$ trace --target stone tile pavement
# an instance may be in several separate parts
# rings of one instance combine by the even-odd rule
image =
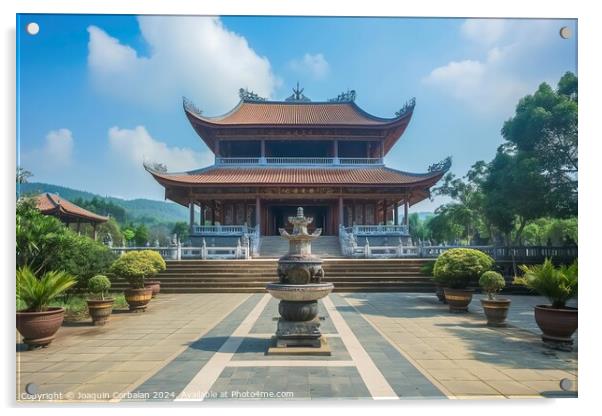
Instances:
[[[543,347],[529,311],[538,298],[514,295],[509,328],[494,329],[486,327],[477,301],[471,305],[471,314],[453,315],[431,294],[387,293],[334,293],[319,304],[323,331],[334,351],[331,357],[280,357],[264,355],[276,325],[277,301],[264,294],[218,294],[160,295],[144,314],[115,314],[105,328],[93,327],[86,323],[61,328],[58,337],[48,349],[17,352],[17,389],[19,397],[27,383],[36,383],[39,393],[53,393],[58,400],[112,401],[131,400],[285,399],[461,398],[565,397],[576,392],[563,392],[558,383],[565,378],[577,385],[577,354],[547,350]],[[200,375],[206,390],[194,395]]]
[[[469,314],[451,314],[447,312],[447,306],[439,303],[431,294],[383,293],[351,293],[344,295],[345,299],[363,316],[420,371],[449,396],[461,397],[488,396],[512,397],[575,396],[576,392],[565,392],[560,387],[560,381],[565,378],[571,380],[575,390],[577,385],[577,353],[548,350],[542,345],[538,328],[533,324],[532,305],[545,302],[541,298],[526,296],[512,296],[514,306],[509,317],[510,326],[503,328],[490,328],[485,325],[485,318],[477,302],[481,295],[475,295]]]
[[[62,327],[49,348],[25,351],[22,344],[17,344],[17,398],[24,394],[27,383],[36,383],[38,394],[49,393],[63,394],[63,400],[75,399],[87,392],[113,393],[127,390],[157,371],[190,344],[195,341],[249,297],[249,294],[193,294],[176,295],[162,294],[155,298],[145,313],[114,313],[105,327],[95,327],[86,322]]]

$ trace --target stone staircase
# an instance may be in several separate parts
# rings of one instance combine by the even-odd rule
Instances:
[[[265,292],[265,285],[269,282],[277,280],[276,273],[277,263],[275,259],[255,259],[251,260],[199,260],[167,261],[167,269],[157,277],[161,282],[161,291],[165,293],[204,293]],[[433,292],[434,288],[431,278],[420,275],[420,266],[427,260],[417,259],[339,259],[324,259],[325,282],[334,282],[335,291],[350,292],[378,291],[383,292]],[[114,289],[126,288],[126,282],[114,282]]]
[[[288,252],[288,241],[287,241],[279,236],[262,236],[260,242],[260,258],[278,258],[284,255]],[[312,253],[322,258],[334,258],[343,256],[341,255],[339,240],[337,236],[322,236],[312,242]]]

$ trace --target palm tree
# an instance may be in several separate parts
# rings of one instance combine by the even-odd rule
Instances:
[[[28,183],[28,179],[34,175],[29,171],[21,167],[18,167],[16,173],[16,183],[21,184]]]

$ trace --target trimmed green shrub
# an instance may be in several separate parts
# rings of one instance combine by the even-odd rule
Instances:
[[[478,250],[465,248],[454,248],[446,251],[439,256],[436,261],[433,270],[435,281],[450,288],[461,289],[465,288],[469,285],[471,281],[475,280],[484,272],[491,269],[494,264],[494,260],[488,255]]]
[[[495,271],[485,271],[481,276],[479,280],[479,284],[482,289],[486,292],[490,300],[494,300],[496,296],[505,286],[505,280],[503,276],[499,273]]]
[[[150,262],[155,270],[155,274],[151,276],[146,277],[152,277],[162,271],[166,270],[166,264],[163,258],[158,251],[150,250],[144,250],[139,252],[145,258]]]
[[[149,259],[147,255],[145,255],[143,251],[131,251],[126,253],[125,253],[116,260],[111,267],[111,273],[128,281],[132,288],[144,288],[144,280],[157,274],[156,266]]]
[[[102,275],[97,275],[88,280],[88,289],[91,294],[97,295],[100,299],[104,300],[106,295],[111,287],[111,282],[106,276]]]
[[[18,269],[16,274],[17,292],[17,300],[26,307],[26,311],[35,312],[42,312],[48,310],[49,303],[77,283],[77,279],[73,276],[67,273],[59,271],[50,271],[46,273],[39,279],[29,267],[25,266]]]
[[[553,308],[560,309],[565,308],[567,301],[577,296],[578,290],[578,266],[577,261],[568,266],[562,265],[556,268],[550,259],[546,259],[543,264],[530,266],[524,265],[518,266],[523,273],[523,276],[514,278],[514,284],[522,285],[532,290],[549,299]]]

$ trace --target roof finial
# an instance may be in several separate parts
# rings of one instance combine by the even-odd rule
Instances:
[[[286,97],[286,101],[302,101],[307,102],[311,101],[310,99],[303,94],[304,90],[304,88],[300,88],[299,83],[297,80],[296,86],[297,87],[292,89],[293,93],[292,95],[287,98]]]

